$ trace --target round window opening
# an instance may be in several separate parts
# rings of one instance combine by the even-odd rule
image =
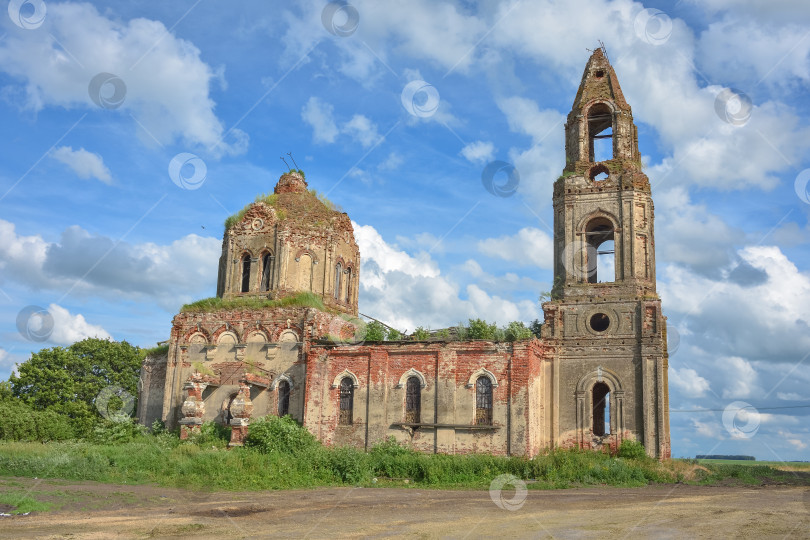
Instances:
[[[598,313],[593,315],[590,319],[590,325],[593,330],[597,332],[604,332],[609,327],[610,321],[609,317],[603,313]]]
[[[602,70],[598,70],[595,72],[595,76],[598,78],[602,78],[604,75],[604,71]]]

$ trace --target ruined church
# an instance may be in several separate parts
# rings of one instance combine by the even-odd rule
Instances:
[[[588,61],[565,128],[566,165],[553,190],[554,230],[554,282],[550,300],[543,304],[545,319],[540,338],[510,342],[440,339],[373,342],[352,340],[357,327],[360,256],[349,217],[318,200],[298,171],[282,175],[271,196],[257,200],[225,225],[215,301],[185,308],[173,318],[167,354],[147,358],[142,368],[138,415],[144,425],[161,418],[169,428],[180,427],[183,438],[209,420],[232,426],[231,445],[242,445],[253,420],[268,415],[290,415],[326,444],[367,448],[391,436],[419,451],[452,454],[477,452],[531,457],[552,446],[615,450],[624,439],[640,440],[650,457],[670,458],[666,325],[656,289],[653,210],[649,180],[642,171],[636,126],[615,74],[602,49],[595,50]]]

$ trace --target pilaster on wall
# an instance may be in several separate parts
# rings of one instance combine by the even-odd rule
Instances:
[[[440,350],[437,356],[437,370],[438,377],[435,390],[435,398],[436,424],[453,425],[456,421],[456,405],[455,401],[456,393],[456,374],[454,368],[457,361],[457,353],[453,350]],[[437,453],[455,454],[455,429],[447,427],[436,429],[435,438],[435,448]]]

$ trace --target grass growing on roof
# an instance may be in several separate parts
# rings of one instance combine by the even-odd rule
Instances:
[[[241,221],[247,211],[253,203],[250,203],[234,214],[225,219],[224,226],[226,231]],[[277,194],[267,193],[269,194],[258,194],[253,202],[263,202],[271,207],[276,205],[278,198]]]
[[[310,292],[299,292],[299,293],[278,299],[273,299],[249,297],[239,297],[226,300],[220,297],[212,297],[185,304],[179,312],[205,312],[223,310],[258,309],[284,307],[311,307],[323,311],[327,310],[321,298]]]

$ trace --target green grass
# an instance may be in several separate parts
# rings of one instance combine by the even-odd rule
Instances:
[[[228,230],[233,226],[240,222],[249,208],[254,203],[250,203],[236,213],[225,219],[224,226],[226,232]],[[258,194],[254,200],[254,202],[263,202],[270,206],[275,206],[278,198],[277,194]],[[279,216],[279,218],[283,220],[284,218]]]
[[[221,310],[257,309],[284,307],[312,307],[323,311],[327,310],[321,298],[310,292],[302,292],[293,295],[273,300],[265,298],[245,297],[225,300],[220,297],[212,297],[196,301],[181,307],[180,312],[207,312]]]
[[[37,500],[31,496],[33,494],[22,491],[11,491],[0,493],[0,504],[13,506],[14,508],[7,512],[13,514],[23,514],[34,511],[46,511],[51,509],[53,504]]]
[[[351,448],[325,448],[317,444],[291,454],[274,452],[265,453],[249,448],[226,450],[187,444],[166,447],[144,438],[140,440],[118,445],[100,445],[83,442],[41,444],[37,443],[0,442],[0,475],[99,481],[107,483],[147,483],[200,490],[259,490],[351,485],[406,485],[439,488],[466,488],[485,489],[497,475],[510,474],[531,481],[530,488],[544,489],[599,485],[636,486],[677,481],[677,475],[655,460],[631,460],[585,451],[558,450],[530,459],[481,455],[460,456],[423,454],[402,448],[382,447],[368,453]],[[394,479],[379,484],[379,479]]]
[[[169,348],[168,344],[163,345],[158,345],[158,346],[146,349],[143,349],[145,356],[156,356],[167,355]]]
[[[794,462],[772,461],[740,460],[706,459],[700,459],[696,462],[703,464],[728,465],[753,466],[766,466],[774,468],[779,468],[783,467],[798,470],[806,470],[810,473],[810,462]]]
[[[202,491],[223,490],[262,490],[356,485],[370,487],[390,486],[453,489],[487,489],[496,477],[506,474],[525,480],[530,489],[552,489],[591,486],[614,486],[627,487],[684,482],[699,484],[752,485],[777,482],[808,486],[807,475],[778,470],[762,465],[699,464],[694,460],[674,460],[662,462],[646,457],[639,442],[625,441],[616,456],[594,451],[556,449],[542,453],[531,459],[477,454],[453,455],[420,453],[389,440],[376,445],[368,452],[348,447],[323,447],[308,430],[288,417],[280,418],[270,416],[254,422],[244,447],[225,450],[229,432],[213,423],[205,423],[200,433],[183,443],[173,434],[158,430],[153,435],[134,430],[127,438],[108,437],[105,442],[77,441],[48,443],[0,441],[0,476],[33,477],[124,484],[147,483]],[[36,493],[25,494],[31,500],[24,500],[20,488],[0,480],[0,488],[9,489],[6,495],[15,499],[7,502],[21,511],[43,503]]]

